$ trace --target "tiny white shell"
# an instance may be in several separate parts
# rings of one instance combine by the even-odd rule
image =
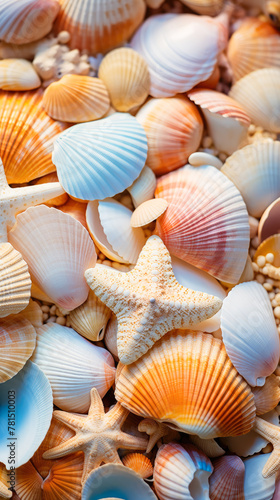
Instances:
[[[156,187],[156,177],[153,171],[149,167],[145,166],[144,167],[141,172],[139,177],[134,181],[132,185],[127,188],[132,198],[133,203],[135,208],[144,202],[148,200],[153,198]]]

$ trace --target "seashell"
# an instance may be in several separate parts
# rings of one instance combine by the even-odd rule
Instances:
[[[44,500],[55,500],[63,498],[65,500],[80,500],[82,488],[81,480],[82,476],[84,458],[83,453],[79,452],[58,460],[56,460],[42,486]]]
[[[254,17],[250,17],[245,20],[238,29],[234,32],[229,41],[227,55],[233,74],[235,81],[256,70],[269,67],[280,67],[280,39],[279,32],[267,22]]]
[[[8,43],[23,44],[31,42],[42,38],[51,31],[53,22],[57,15],[59,10],[59,4],[57,0],[2,0],[0,8],[0,17],[1,21],[0,26],[0,39]]]
[[[220,13],[222,9],[224,4],[224,0],[182,0],[185,5],[186,5],[194,11],[200,14],[205,15],[214,16]]]
[[[127,189],[131,196],[135,208],[144,202],[149,200],[153,198],[156,187],[156,179],[155,175],[151,169],[145,165],[140,174],[138,178],[134,181],[132,185],[127,188]]]
[[[209,498],[209,484],[208,479],[214,469],[209,459],[203,452],[192,445],[188,445],[184,447],[176,443],[169,443],[160,447],[157,454],[154,467],[154,484],[156,492],[160,500],[191,500],[194,498]]]
[[[117,327],[118,329],[117,319],[113,312],[106,328],[104,341],[106,347],[113,356],[115,360],[119,361],[118,355],[117,344]]]
[[[108,90],[113,107],[118,111],[126,112],[142,104],[148,96],[150,87],[150,77],[148,67],[146,62],[141,55],[132,49],[126,48],[115,49],[105,56],[99,67],[98,74],[99,78],[104,82]]]
[[[92,121],[101,118],[108,111],[110,103],[108,92],[103,82],[98,78],[94,78],[90,76],[86,76],[71,74],[66,74],[58,81],[50,84],[44,92],[43,101],[43,106],[48,115],[54,119],[66,122],[72,122],[76,123]]]
[[[215,147],[220,151],[231,154],[239,148],[241,144],[245,142],[247,137],[247,131],[251,121],[244,109],[235,101],[226,95],[214,90],[202,89],[197,89],[189,92],[188,96],[196,105],[200,106],[208,127],[209,134],[213,140]]]
[[[244,488],[244,494],[246,500],[271,500],[275,489],[275,475],[268,478],[264,478],[262,474],[262,470],[268,458],[271,454],[260,455],[254,456],[244,460],[245,469]]]
[[[141,54],[148,64],[151,80],[150,94],[154,97],[169,97],[188,91],[200,82],[208,79],[216,66],[219,53],[223,50],[226,44],[228,29],[228,20],[225,15],[215,19],[188,14],[163,14],[150,17],[142,24],[132,39],[131,44],[132,48]],[[194,33],[197,38],[197,42],[194,47],[193,41]]]
[[[84,484],[82,492],[82,500],[110,500],[121,500],[122,498],[126,500],[156,500],[156,497],[151,489],[138,474],[127,467],[115,463],[113,464],[106,464],[92,471]]]
[[[271,268],[273,276],[273,271],[279,274],[278,267],[280,267],[280,234],[276,234],[271,236],[262,242],[257,249],[254,256],[254,262],[256,262],[259,256],[265,256],[268,254],[273,254],[274,259],[273,260],[273,265],[267,262],[266,262],[265,266],[267,269],[267,274],[269,277],[271,274],[268,269]],[[278,276],[273,278],[278,280]]]
[[[278,198],[270,204],[264,212],[260,220],[258,227],[258,237],[260,242],[262,242],[269,237],[280,232],[279,215],[280,217],[280,198]]]
[[[67,202],[63,205],[59,205],[59,210],[60,210],[65,213],[70,215],[77,220],[87,229],[86,218],[86,212],[87,204],[73,199],[69,198]]]
[[[0,494],[2,498],[6,499],[11,498],[13,494],[11,490],[9,489],[8,476],[7,471],[4,465],[2,464],[0,464]]]
[[[72,328],[89,340],[94,341],[99,341],[103,339],[108,321],[111,315],[111,310],[96,296],[92,290],[90,290],[87,300],[80,306],[69,313],[69,318]]]
[[[69,311],[81,305],[87,298],[89,289],[83,275],[87,268],[95,265],[96,259],[96,253],[93,243],[84,227],[72,217],[56,209],[42,205],[30,208],[17,216],[17,223],[9,234],[9,238],[14,247],[19,249],[26,260],[33,280],[57,305]]]
[[[146,0],[146,3],[149,8],[155,9],[159,8],[164,1],[165,0]]]
[[[32,298],[42,301],[51,305],[53,304],[52,298],[51,300],[35,283],[32,283],[31,288],[31,294]]]
[[[280,68],[266,68],[251,72],[233,85],[230,91],[229,95],[242,105],[254,124],[261,127],[270,132],[280,133],[280,102],[279,98],[280,78]]]
[[[195,167],[197,167],[205,165],[210,165],[216,167],[219,171],[223,165],[223,164],[220,159],[215,156],[208,153],[200,152],[196,152],[191,154],[188,160],[189,164]]]
[[[252,265],[252,261],[249,255],[248,254],[245,266],[241,276],[239,282],[240,283],[251,281],[255,280],[254,279],[254,271]]]
[[[41,81],[39,77],[31,63],[23,59],[6,59],[1,61],[0,62],[0,89],[4,90],[15,91],[22,90],[20,91],[34,89],[40,87]]]
[[[24,183],[49,173],[55,171],[55,167],[51,160],[51,154],[53,147],[53,139],[66,128],[66,125],[55,121],[48,117],[42,107],[42,99],[43,93],[41,89],[22,93],[0,91],[0,155],[5,167],[5,171],[8,183]]]
[[[133,213],[131,217],[130,223],[132,227],[139,227],[144,226],[150,223],[155,220],[167,210],[168,203],[163,199],[158,198],[156,199],[149,200],[139,205]]]
[[[139,474],[143,479],[146,479],[153,475],[153,466],[149,458],[144,455],[140,453],[129,453],[123,457],[122,461],[125,466],[133,470]]]
[[[48,206],[55,206],[57,207],[63,205],[68,201],[69,197],[65,191],[64,193],[48,201],[45,201],[44,204]],[[32,184],[37,185],[49,183],[54,182],[58,182],[58,177],[56,172],[52,172],[52,173],[46,175],[32,182]]]
[[[100,202],[89,202],[86,213],[88,229],[93,239],[100,250],[109,258],[118,262],[136,264],[139,255],[145,243],[144,231],[140,228],[135,228],[131,227],[130,223],[132,212],[120,203],[110,197]]]
[[[208,458],[214,458],[219,457],[225,454],[225,452],[214,439],[202,439],[197,436],[193,435],[191,436],[190,437],[190,441],[208,456]]]
[[[247,210],[241,195],[232,183],[214,167],[208,166],[203,166],[198,169],[188,165],[183,168],[168,174],[158,180],[155,196],[166,200],[169,204],[165,213],[157,220],[156,231],[166,245],[170,253],[211,274],[221,280],[230,283],[236,283],[242,274],[247,258],[249,242],[249,227]]]
[[[237,285],[233,288],[223,302],[221,316],[221,328],[223,336],[223,340],[227,353],[236,369],[245,379],[252,386],[264,386],[266,377],[273,373],[277,366],[280,355],[279,337],[271,304],[266,291],[258,282],[248,282]]]
[[[230,455],[215,459],[213,462],[214,470],[209,479],[210,487],[210,500],[244,500],[244,484],[245,466],[241,459],[237,456]]]
[[[269,412],[275,408],[278,404],[280,400],[280,377],[277,376],[273,374],[266,378],[265,386],[259,387],[255,387],[252,391],[254,395],[254,399],[257,410],[257,415],[262,415]]]
[[[269,204],[277,199],[279,195],[280,185],[280,176],[278,167],[280,156],[280,141],[269,141],[263,140],[247,146],[237,151],[227,159],[221,170],[236,186],[240,192],[246,204],[249,214],[255,217],[260,217]]]
[[[31,281],[26,262],[23,259],[21,254],[13,248],[10,243],[1,243],[0,246],[0,318],[13,314],[19,313],[28,305],[31,291]]]
[[[194,104],[185,96],[176,97],[161,99],[151,99],[141,108],[136,117],[139,122],[144,128],[148,141],[148,148],[147,165],[154,171],[156,175],[161,175],[182,166],[187,162],[189,155],[197,150],[201,142],[203,131],[203,123],[198,110]]]
[[[30,461],[20,467],[16,470],[15,479],[15,490],[21,499],[21,500],[38,499],[38,500],[42,498],[42,492],[41,488],[43,483],[43,479],[37,471]]]
[[[94,122],[76,125],[63,133],[54,143],[53,161],[56,166],[59,179],[66,192],[72,196],[81,200],[88,200],[103,199],[121,192],[133,182],[139,175],[145,163],[147,152],[147,141],[142,127],[135,118],[128,114],[115,113],[107,118]]]
[[[63,410],[84,413],[88,411],[90,404],[90,391],[92,387],[96,388],[102,398],[112,385],[114,381],[115,370],[113,357],[105,349],[95,346],[80,336],[73,329],[56,324],[50,323],[37,329],[37,345],[32,359],[41,369],[49,379],[53,391],[54,403]]]
[[[9,319],[13,319],[13,321],[16,321],[19,317],[29,321],[34,328],[36,328],[42,326],[43,322],[43,313],[38,303],[34,300],[30,299],[29,303],[26,308],[22,311],[21,311],[20,315],[9,315]]]
[[[31,357],[36,345],[36,331],[29,321],[21,317],[10,318],[9,317],[0,319],[0,343],[1,347],[0,352],[0,383],[5,382],[13,377],[22,369],[26,362]]]
[[[49,427],[52,415],[53,405],[53,401],[51,387],[45,374],[32,362],[28,361],[18,374],[11,379],[1,385],[0,398],[0,424],[2,431],[0,437],[0,461],[10,468],[9,462],[10,450],[7,444],[9,436],[7,423],[8,403],[9,405],[9,411],[12,411],[13,400],[15,400],[16,412],[16,429],[17,443],[15,461],[14,467],[19,467],[28,461],[32,456],[43,440]],[[11,397],[15,394],[15,398]]]
[[[146,355],[130,365],[126,366],[121,366],[116,383],[115,397],[124,406],[135,414],[145,417],[149,417],[168,424],[180,431],[195,434],[204,439],[213,438],[225,435],[239,435],[248,432],[252,427],[255,417],[255,408],[252,394],[250,388],[237,372],[229,360],[222,342],[208,334],[178,330],[166,335],[152,347]],[[172,368],[166,372],[166,364]],[[204,403],[202,408],[201,403],[202,399]]]

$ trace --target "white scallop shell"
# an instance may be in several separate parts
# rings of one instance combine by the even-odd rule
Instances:
[[[261,455],[257,455],[250,458],[244,460],[245,469],[244,488],[244,492],[245,500],[271,500],[275,489],[275,474],[268,478],[264,478],[262,474],[262,470],[271,454],[265,454]]]
[[[130,221],[131,227],[139,227],[144,226],[150,223],[158,218],[167,209],[168,203],[163,199],[158,198],[156,199],[148,200],[137,207],[133,213]]]
[[[0,89],[13,91],[22,90],[29,90],[37,88],[41,86],[41,81],[39,77],[34,68],[30,62],[24,59],[5,59],[0,62]]]
[[[139,177],[134,181],[132,185],[127,188],[127,189],[131,196],[135,208],[144,202],[153,198],[156,187],[156,177],[153,171],[149,167],[145,166],[144,167],[141,172]]]

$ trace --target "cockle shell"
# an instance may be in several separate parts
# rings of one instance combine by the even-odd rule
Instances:
[[[249,228],[248,215],[245,204],[240,194],[233,184],[219,171],[215,167],[207,166],[202,166],[198,169],[188,165],[183,168],[165,175],[158,180],[155,196],[164,199],[168,202],[168,207],[165,213],[157,220],[156,231],[172,254],[209,273],[221,280],[231,283],[236,283],[239,279],[245,266],[249,243]]]
[[[224,4],[224,0],[182,0],[185,5],[186,5],[194,11],[200,14],[205,15],[213,16],[218,14],[221,11]]]
[[[156,187],[156,179],[155,175],[151,169],[145,165],[140,174],[138,178],[134,181],[132,185],[127,188],[127,189],[131,196],[135,208],[144,202],[153,198]]]
[[[139,227],[144,226],[150,223],[155,220],[164,213],[167,208],[168,204],[164,199],[157,198],[155,199],[149,200],[139,205],[133,213],[131,219],[130,223],[132,227]]]
[[[95,346],[79,335],[73,329],[56,324],[47,324],[37,329],[37,344],[32,359],[41,369],[49,379],[53,391],[54,403],[63,410],[81,413],[87,412],[90,405],[90,391],[92,387],[96,388],[102,398],[114,382],[115,371],[114,366],[114,361],[110,353],[100,347]]]
[[[255,217],[260,217],[268,206],[279,197],[280,185],[280,172],[278,167],[280,159],[280,141],[272,141],[262,140],[250,145],[246,146],[232,154],[226,161],[221,170],[236,186],[240,192],[246,204],[249,214]]]
[[[72,328],[89,340],[94,341],[99,341],[103,339],[105,332],[106,326],[111,315],[110,309],[96,296],[92,290],[90,290],[87,300],[80,306],[69,313],[69,318]]]
[[[125,466],[128,467],[136,472],[144,479],[151,477],[153,474],[153,466],[151,462],[148,457],[140,453],[129,453],[123,457],[122,461]]]
[[[24,183],[51,172],[55,171],[55,167],[52,162],[51,157],[54,138],[66,128],[66,125],[52,120],[45,112],[42,107],[42,99],[43,93],[41,89],[22,93],[18,92],[12,92],[0,91],[0,156],[3,162],[8,183]]]
[[[84,457],[83,453],[79,452],[55,461],[50,471],[48,476],[44,481],[42,485],[43,497],[44,500],[56,500],[60,499],[67,500],[80,500],[81,496],[82,486],[81,482],[83,470]]]
[[[241,459],[238,456],[230,455],[218,458],[213,461],[214,471],[209,478],[210,488],[210,500],[245,500],[244,493],[244,484],[245,466]]]
[[[57,305],[69,311],[79,306],[86,300],[89,290],[83,275],[86,269],[95,265],[96,255],[94,245],[88,233],[82,225],[72,217],[56,209],[42,205],[30,208],[17,216],[17,223],[9,234],[9,239],[13,246],[21,252],[27,263],[33,280]]]
[[[176,97],[161,99],[150,99],[140,110],[135,117],[144,128],[148,141],[148,148],[147,165],[158,175],[163,174],[182,166],[187,162],[189,155],[197,150],[201,141],[203,130],[203,123],[198,110],[194,104],[185,96]]]
[[[264,454],[262,455],[257,455],[244,460],[245,470],[244,486],[244,490],[245,500],[271,500],[275,489],[275,474],[267,478],[263,478],[262,471],[267,461],[271,454]]]
[[[43,479],[29,460],[27,463],[18,468],[17,468],[15,476],[16,480],[15,489],[16,492],[22,500],[27,500],[32,498],[40,500],[42,497],[42,493],[41,486],[42,488]]]
[[[34,41],[43,37],[51,31],[53,22],[59,11],[59,4],[57,0],[1,0],[0,11],[0,39],[9,43],[22,44]]]
[[[98,119],[105,115],[109,108],[110,102],[108,92],[104,84],[101,79],[88,76],[76,75],[69,74],[64,76],[59,80],[50,84],[44,92],[43,101],[43,106],[48,115],[54,119],[66,122],[72,122],[77,123],[82,122],[86,122]]]
[[[28,361],[19,373],[5,383],[1,384],[0,399],[0,426],[2,430],[0,437],[0,461],[10,468],[9,459],[10,453],[10,449],[7,445],[11,436],[8,428],[7,421],[8,407],[11,414],[11,422],[13,417],[12,399],[15,401],[16,423],[15,435],[17,440],[15,459],[15,467],[19,467],[30,459],[43,440],[49,427],[52,415],[53,405],[53,401],[51,387],[47,378],[43,372],[32,362]],[[13,393],[15,398],[11,398]],[[8,406],[10,400],[12,403]],[[10,429],[12,433],[14,429]]]
[[[147,64],[143,57],[131,48],[120,48],[112,51],[104,57],[99,68],[98,75],[100,79],[104,82],[108,90],[113,107],[118,111],[126,112],[143,103],[148,96],[150,87],[150,77]]]
[[[266,130],[276,133],[280,133],[280,101],[279,97],[280,81],[280,68],[266,68],[251,72],[234,84],[230,91],[229,95],[234,99],[241,104],[255,125],[260,126]]]
[[[121,192],[130,185],[139,175],[145,163],[147,152],[147,140],[142,126],[129,114],[116,113],[111,116],[95,122],[75,125],[63,133],[54,143],[53,161],[56,166],[59,179],[66,192],[72,196],[81,200],[88,200],[103,199]]]
[[[109,0],[83,0],[83,4],[78,0],[59,0],[60,6],[60,10],[55,22],[54,29],[56,34],[64,30],[70,33],[71,37],[70,42],[70,48],[84,50],[91,54],[104,53],[118,46],[129,39],[144,18],[146,8],[144,0],[120,0],[116,3]]]
[[[0,61],[0,89],[5,90],[18,91],[29,90],[37,88],[41,86],[41,81],[39,77],[31,63],[23,59],[7,59]]]
[[[257,411],[257,415],[262,415],[269,412],[275,408],[278,404],[280,400],[280,377],[273,374],[266,378],[264,386],[260,387],[255,387],[252,391],[254,395],[254,399]]]
[[[222,342],[208,334],[178,330],[166,335],[152,347],[146,355],[130,365],[120,367],[116,384],[115,398],[124,406],[137,415],[154,418],[159,421],[167,423],[178,430],[192,434],[196,434],[203,438],[213,438],[224,435],[239,435],[248,432],[252,427],[255,417],[255,406],[250,388],[237,372],[229,360]],[[166,366],[170,367],[166,372]]]
[[[270,204],[264,212],[259,222],[258,229],[258,237],[260,243],[269,237],[280,232],[280,198],[278,198]]]

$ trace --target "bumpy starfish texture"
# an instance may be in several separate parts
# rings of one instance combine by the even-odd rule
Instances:
[[[147,352],[155,342],[168,332],[174,329],[186,329],[211,317],[221,308],[222,302],[219,298],[200,292],[196,292],[184,287],[178,283],[173,273],[170,254],[161,239],[157,236],[151,236],[147,241],[140,254],[136,266],[132,271],[125,273],[105,267],[89,269],[84,273],[87,282],[96,295],[116,314],[118,322],[117,343],[120,361],[124,364],[131,364]]]
[[[273,451],[270,456],[270,457],[266,463],[262,473],[265,478],[269,477],[276,473],[280,470],[280,426],[275,425],[268,422],[259,417],[257,417],[254,425],[253,430],[273,445]]]
[[[43,454],[43,458],[52,459],[59,458],[78,451],[84,451],[84,466],[82,480],[83,484],[91,471],[99,466],[102,462],[107,463],[122,463],[116,449],[122,448],[134,450],[142,450],[146,449],[147,443],[146,439],[127,434],[120,430],[130,411],[124,409],[118,402],[109,412],[105,413],[103,404],[97,390],[94,387],[91,391],[91,403],[88,416],[73,414],[61,411],[54,411],[54,417],[76,432],[76,435],[63,443],[49,450]]]

